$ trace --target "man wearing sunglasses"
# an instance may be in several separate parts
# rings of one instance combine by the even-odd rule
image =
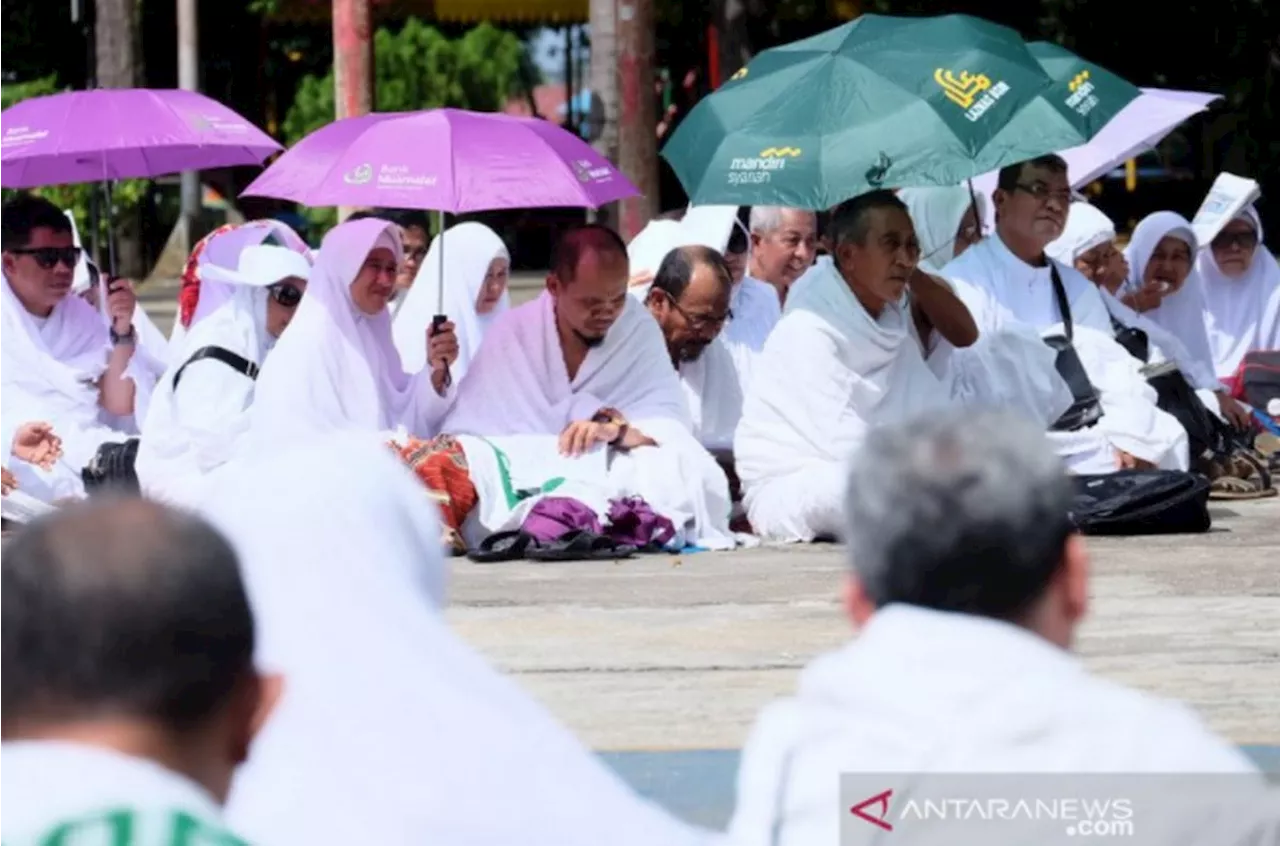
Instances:
[[[99,423],[100,411],[122,418],[133,415],[137,387],[133,367],[136,337],[132,319],[137,300],[128,280],[114,280],[105,305],[111,326],[104,326],[98,311],[80,297],[71,296],[74,270],[82,251],[75,244],[70,222],[58,208],[43,198],[23,193],[4,205],[0,225],[5,307],[3,343],[4,403],[6,410],[18,402],[53,423],[66,441],[67,461],[76,471],[89,464],[103,443],[126,440],[125,435]]]

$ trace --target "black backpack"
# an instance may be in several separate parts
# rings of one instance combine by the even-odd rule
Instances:
[[[1200,533],[1210,530],[1211,518],[1208,508],[1210,482],[1197,474],[1159,470],[1127,470],[1101,475],[1077,475],[1071,477],[1074,493],[1070,516],[1077,530],[1086,535],[1140,535]]]

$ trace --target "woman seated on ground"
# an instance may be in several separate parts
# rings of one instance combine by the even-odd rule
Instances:
[[[1261,221],[1252,204],[1224,226],[1208,247],[1200,251],[1195,265],[1203,281],[1205,305],[1205,320],[1217,376],[1225,380],[1235,377],[1245,355],[1253,351],[1280,350],[1280,265],[1264,242]]]
[[[1102,211],[1085,202],[1072,203],[1063,235],[1046,250],[1052,258],[1075,267],[1098,287],[1114,323],[1145,332],[1150,342],[1146,362],[1174,361],[1192,387],[1196,389],[1205,405],[1239,428],[1249,427],[1248,411],[1231,397],[1214,375],[1206,347],[1203,355],[1197,357],[1181,336],[1153,317],[1164,308],[1161,291],[1171,305],[1180,310],[1178,296],[1198,301],[1198,281],[1192,274],[1192,249],[1185,240],[1191,236],[1189,224],[1175,213],[1165,212],[1147,217],[1135,232],[1126,255],[1115,246],[1115,224]],[[1197,339],[1195,322],[1186,321],[1189,338]],[[1172,308],[1163,314],[1166,323],[1179,314]],[[1147,313],[1140,313],[1128,303],[1138,305]],[[1129,278],[1138,282],[1126,285]]]
[[[486,330],[493,320],[510,307],[508,288],[511,256],[501,238],[489,227],[477,222],[463,222],[450,228],[434,240],[393,322],[393,336],[405,371],[413,375],[426,366],[426,350],[421,340],[435,313],[442,284],[444,289],[444,314],[456,324],[459,353],[450,371],[453,381],[460,381],[479,347]],[[441,278],[442,250],[444,274]]]
[[[302,300],[311,268],[309,257],[285,247],[259,244],[242,248],[235,269],[207,262],[199,268],[200,298],[190,323],[175,344],[173,361],[157,386],[144,426],[137,461],[138,478],[147,495],[180,504],[195,504],[207,476],[231,459],[248,424],[257,375]],[[220,237],[234,238],[233,232]]]
[[[284,338],[278,343],[258,378],[246,447],[247,457],[269,451],[283,439],[296,440],[342,430],[364,431],[381,438],[433,435],[452,398],[447,372],[458,352],[452,323],[446,323],[437,331],[423,326],[421,338],[430,367],[413,376],[406,373],[392,337],[391,318],[387,306],[403,256],[398,226],[383,220],[370,218],[338,225],[327,234],[312,270],[307,292]]]

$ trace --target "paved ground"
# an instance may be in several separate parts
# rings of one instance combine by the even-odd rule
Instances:
[[[738,748],[757,708],[793,688],[797,672],[813,655],[842,643],[850,634],[835,599],[843,564],[840,547],[817,545],[598,564],[455,564],[450,619],[458,631],[527,687],[596,749]],[[1219,730],[1240,744],[1280,745],[1280,503],[1279,499],[1215,509],[1215,529],[1206,535],[1137,539],[1092,539],[1094,608],[1078,647],[1091,669],[1115,680],[1191,703]]]
[[[806,546],[607,563],[475,565],[464,560],[454,563],[449,619],[458,632],[509,673],[606,759],[636,790],[693,823],[720,829],[732,813],[738,750],[757,711],[765,702],[793,691],[797,673],[812,656],[843,643],[851,635],[834,598],[844,565],[839,546]],[[1093,610],[1080,636],[1079,651],[1092,671],[1152,693],[1189,702],[1218,730],[1245,749],[1275,780],[1280,777],[1280,505],[1280,499],[1214,509],[1215,529],[1206,535],[1137,539],[1093,539]]]

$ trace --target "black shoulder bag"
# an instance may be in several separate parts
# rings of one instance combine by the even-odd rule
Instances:
[[[1104,414],[1097,391],[1092,384],[1078,355],[1073,346],[1073,322],[1066,292],[1055,264],[1050,259],[1049,267],[1057,305],[1063,321],[1065,335],[1052,335],[1045,338],[1045,343],[1057,352],[1055,367],[1071,391],[1073,398],[1073,405],[1050,427],[1050,431],[1074,431],[1094,425]]]
[[[175,391],[186,368],[194,362],[205,359],[214,359],[227,365],[246,376],[251,380],[256,380],[259,370],[258,365],[238,354],[224,348],[214,345],[199,348],[178,370],[173,376],[173,387]]]

